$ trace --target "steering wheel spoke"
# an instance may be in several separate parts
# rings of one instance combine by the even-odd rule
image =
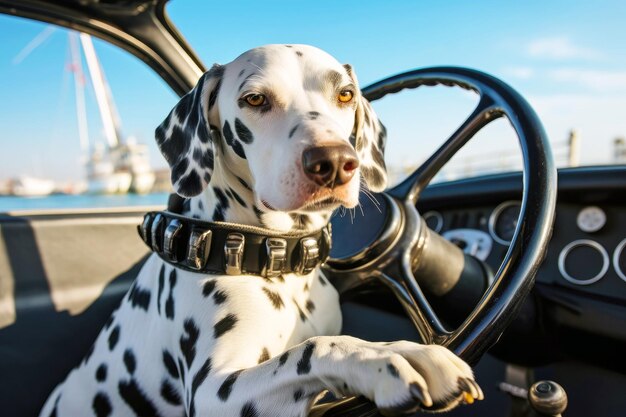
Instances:
[[[496,105],[490,96],[482,96],[478,104],[474,110],[449,138],[420,166],[406,179],[399,185],[387,192],[397,198],[410,201],[414,204],[417,202],[420,193],[431,181],[434,177],[451,158],[479,131],[494,120],[500,118],[504,114],[500,108]]]

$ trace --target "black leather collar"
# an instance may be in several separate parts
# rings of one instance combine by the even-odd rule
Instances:
[[[158,254],[163,260],[177,267],[194,272],[233,275],[250,274],[271,277],[288,273],[307,274],[327,259],[331,248],[331,224],[312,234],[283,234],[267,229],[239,224],[220,222],[209,222],[188,218],[169,211],[160,212],[148,212],[138,230],[141,237],[151,250]]]

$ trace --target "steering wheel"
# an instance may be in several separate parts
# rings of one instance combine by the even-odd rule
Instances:
[[[399,300],[421,336],[423,343],[445,345],[470,364],[474,364],[495,343],[516,314],[534,284],[534,278],[546,252],[552,229],[556,202],[557,176],[547,136],[536,114],[524,98],[501,80],[476,70],[453,67],[433,67],[410,71],[387,78],[363,89],[363,95],[371,101],[408,88],[440,85],[461,87],[478,93],[480,99],[476,108],[440,148],[405,180],[395,187],[375,196],[378,210],[368,210],[358,222],[367,227],[355,228],[348,216],[333,218],[333,251],[324,268],[324,273],[341,290],[375,278],[389,287]],[[459,248],[428,228],[415,207],[421,193],[449,159],[486,125],[501,117],[506,117],[517,135],[523,156],[523,196],[517,226],[509,248],[491,284],[471,313],[459,327],[451,331],[446,329],[426,298],[421,286],[434,293],[445,291],[442,287],[459,278],[460,270],[454,265],[463,265],[463,254]],[[314,407],[310,416],[354,416],[370,413],[374,406],[362,397],[337,402],[334,407]]]

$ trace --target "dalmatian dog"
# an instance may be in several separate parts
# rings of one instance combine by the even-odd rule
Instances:
[[[317,268],[307,275],[285,274],[274,278],[200,274],[176,268],[153,254],[85,357],[49,397],[40,416],[218,416],[223,417],[306,416],[313,403],[326,391],[342,396],[362,395],[373,401],[384,415],[401,415],[421,409],[440,411],[484,397],[468,365],[444,347],[401,341],[377,344],[341,334],[341,315],[337,292]],[[170,166],[174,191],[186,198],[183,215],[208,221],[223,221],[252,225],[283,232],[320,230],[339,206],[356,207],[361,186],[380,192],[387,186],[383,154],[386,132],[368,102],[361,96],[354,70],[316,48],[304,45],[269,45],[250,50],[226,65],[215,65],[201,77],[195,88],[183,97],[156,131],[157,143]]]

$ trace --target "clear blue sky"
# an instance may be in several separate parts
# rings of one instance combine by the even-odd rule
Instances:
[[[611,141],[626,132],[626,2],[620,0],[587,2],[560,1],[376,1],[173,1],[168,7],[169,14],[206,65],[228,62],[249,48],[268,43],[307,43],[323,48],[343,62],[352,63],[363,85],[404,70],[433,65],[456,65],[476,68],[503,78],[521,92],[537,110],[558,150],[571,128],[577,128],[582,136],[582,163],[605,163],[611,160]],[[0,179],[27,173],[59,179],[74,179],[82,175],[76,125],[72,78],[65,69],[68,52],[66,30],[57,30],[38,48],[19,63],[14,62],[16,56],[46,25],[0,15],[0,122],[2,146],[0,150]],[[440,88],[403,94],[382,100],[374,106],[390,130],[388,162],[399,167],[424,159],[471,109],[475,99],[462,91]],[[150,144],[154,166],[165,166],[153,143],[153,130],[177,100],[174,94],[146,66],[116,48],[97,41],[96,47],[121,115],[124,132]],[[505,122],[495,124],[459,156],[460,163],[484,152],[510,153],[516,148]],[[91,139],[101,139],[101,129],[92,93],[87,92]]]

